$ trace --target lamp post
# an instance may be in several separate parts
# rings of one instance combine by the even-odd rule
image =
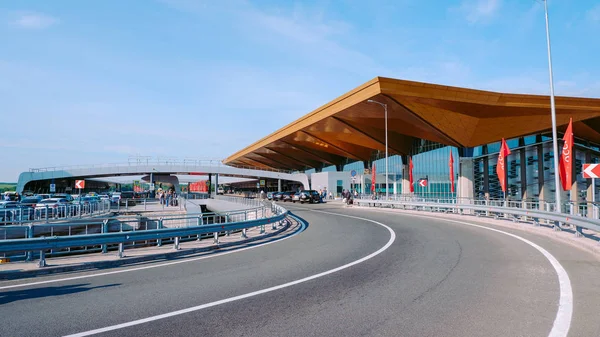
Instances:
[[[561,204],[560,187],[561,189],[559,174],[559,156],[557,138],[556,117],[554,92],[553,75],[552,66],[551,49],[549,27],[548,11],[547,0],[543,0],[545,9],[545,18],[548,56],[549,68],[550,90],[551,114],[552,125],[553,141],[554,160],[555,182],[555,193],[556,207],[555,211],[561,213]]]
[[[385,119],[385,171],[386,191],[385,189],[386,195],[386,200],[389,200],[388,181],[388,137],[387,108],[387,104],[373,100],[367,100],[367,102],[372,103],[378,104],[384,107]]]

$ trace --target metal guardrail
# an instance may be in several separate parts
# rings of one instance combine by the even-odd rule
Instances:
[[[101,247],[102,252],[106,253],[109,245],[118,244],[119,257],[122,257],[126,243],[138,241],[146,241],[156,240],[157,246],[161,245],[163,239],[173,239],[175,249],[179,249],[179,245],[182,237],[197,236],[198,240],[202,234],[214,233],[214,243],[218,243],[218,233],[238,230],[242,230],[242,237],[246,237],[246,228],[261,226],[261,233],[264,233],[264,225],[271,224],[275,228],[276,224],[284,220],[288,213],[286,209],[277,205],[271,205],[271,211],[274,216],[258,218],[258,210],[253,209],[221,214],[212,214],[213,217],[225,218],[223,222],[213,220],[213,224],[204,224],[205,216],[201,215],[179,217],[183,219],[194,219],[193,225],[186,221],[186,227],[168,228],[163,228],[159,225],[157,229],[153,229],[138,231],[105,232],[109,221],[104,219],[102,233],[82,235],[39,237],[30,237],[22,239],[14,239],[0,240],[0,253],[19,252],[27,252],[28,261],[32,259],[33,251],[39,251],[40,261],[40,267],[45,266],[45,257],[46,251],[51,251],[74,247],[88,247],[92,246]],[[33,228],[33,226],[20,226],[26,229]],[[253,211],[256,218],[250,219]],[[160,219],[161,224],[165,219]]]
[[[461,214],[468,214],[472,212],[475,215],[481,215],[510,218],[511,217],[515,221],[522,217],[532,219],[537,226],[542,219],[551,222],[556,230],[560,230],[560,223],[573,225],[576,229],[576,235],[580,236],[583,235],[582,229],[586,229],[600,232],[600,220],[581,216],[562,213],[542,211],[534,209],[530,209],[513,207],[504,207],[488,205],[459,204],[453,203],[424,202],[406,201],[393,201],[366,199],[355,199],[354,203],[358,205],[377,207],[388,206],[393,208],[397,207],[418,209],[434,211],[450,211]]]
[[[103,215],[111,212],[111,205],[109,200],[102,200],[97,202],[83,203],[73,203],[54,207],[46,205],[43,207],[29,207],[4,209],[0,209],[0,225],[8,225],[13,224],[26,225],[30,223],[38,223],[43,222],[48,223],[54,221],[60,221],[83,218],[83,217]]]

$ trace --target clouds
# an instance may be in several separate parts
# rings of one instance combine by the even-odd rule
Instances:
[[[501,0],[464,0],[458,10],[460,12],[464,14],[467,21],[472,24],[481,23],[486,23],[492,20],[495,16],[499,10],[501,6]]]
[[[13,24],[18,27],[24,29],[39,30],[48,28],[58,23],[60,21],[56,18],[42,13],[21,13],[16,16],[18,17],[14,19]]]

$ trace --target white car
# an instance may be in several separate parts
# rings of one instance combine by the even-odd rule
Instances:
[[[99,196],[101,200],[110,200],[110,197],[109,196],[105,194],[103,194],[99,195]]]

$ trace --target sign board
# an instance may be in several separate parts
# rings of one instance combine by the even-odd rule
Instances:
[[[357,173],[356,170],[351,170],[351,177],[355,177]]]
[[[358,180],[356,176],[352,176],[351,178],[351,182],[354,183],[356,183]]]
[[[260,186],[265,186],[265,180],[260,180]]]
[[[135,186],[139,186],[140,185],[140,181],[138,180],[134,180],[133,183]]]
[[[420,179],[418,182],[419,186],[424,187],[426,187],[428,183],[428,180],[426,179]]]
[[[50,184],[50,193],[55,193],[56,191],[56,184]]]
[[[155,184],[151,183],[153,184],[150,184],[149,190],[152,191],[156,190],[155,189]]]
[[[75,183],[75,188],[80,189],[84,189],[85,187],[85,180],[76,180]]]
[[[586,178],[599,178],[600,176],[600,164],[583,164],[583,177]]]

